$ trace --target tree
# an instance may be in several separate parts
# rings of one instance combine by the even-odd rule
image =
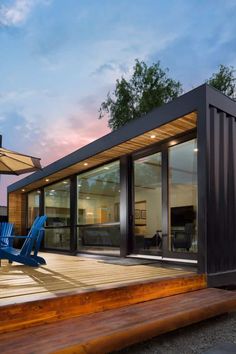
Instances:
[[[212,75],[208,81],[207,79],[207,83],[212,86],[224,93],[226,95],[233,99],[236,99],[236,77],[234,76],[235,70],[232,66],[227,67],[227,66],[221,64],[220,66],[219,64],[219,68],[218,72],[212,74]]]
[[[115,90],[113,94],[109,92],[105,101],[101,105],[99,112],[99,120],[108,114],[109,114],[108,125],[113,131],[124,125],[128,122],[141,116],[146,114],[155,107],[159,106],[172,100],[182,93],[182,87],[181,83],[170,78],[167,76],[168,69],[161,69],[159,61],[156,63],[148,67],[146,63],[142,61],[137,60],[133,68],[133,73],[131,79],[127,80],[123,77],[117,80]]]

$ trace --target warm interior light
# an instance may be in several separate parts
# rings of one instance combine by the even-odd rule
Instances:
[[[153,134],[149,137],[152,139],[156,138],[156,136],[157,135]]]
[[[22,192],[25,192],[25,189],[22,189]]]
[[[86,162],[85,161],[84,166],[87,166],[89,164]]]
[[[44,180],[47,182],[51,181],[47,178]]]

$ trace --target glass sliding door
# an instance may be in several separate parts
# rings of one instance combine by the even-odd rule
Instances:
[[[161,153],[160,152],[140,158],[134,161],[134,253],[145,254],[150,254],[157,255],[161,253],[162,247],[162,175],[162,160]]]
[[[182,252],[187,253],[192,252],[197,253],[197,140],[195,139],[173,146],[169,148],[169,224],[168,247],[170,252]]]
[[[45,196],[45,213],[47,216],[45,234],[45,248],[68,250],[70,249],[70,180],[65,180],[58,183],[49,186],[44,188]]]
[[[77,179],[77,188],[78,192],[77,201],[77,220],[78,226],[77,231],[77,239],[78,251],[84,251],[94,253],[116,255],[120,254],[120,176],[120,166],[118,161],[104,165],[79,175]]]
[[[35,218],[39,215],[40,194],[40,191],[34,191],[29,193],[28,192],[27,208],[28,206],[27,215],[27,228],[29,228],[31,227],[33,223]]]

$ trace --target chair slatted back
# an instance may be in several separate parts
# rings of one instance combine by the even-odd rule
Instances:
[[[23,244],[20,253],[21,255],[26,256],[30,255],[39,235],[40,232],[46,220],[47,216],[40,216],[36,218],[28,234],[28,235]]]
[[[13,231],[13,226],[15,226],[11,223],[4,222],[0,224],[0,247],[6,247],[11,246],[13,240],[12,240],[8,238],[7,237],[12,235]]]

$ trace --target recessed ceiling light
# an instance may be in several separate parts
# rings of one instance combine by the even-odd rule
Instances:
[[[61,182],[64,184],[68,184],[68,182],[66,181]]]
[[[156,138],[156,136],[157,135],[153,134],[149,137],[152,139]]]
[[[51,180],[48,178],[46,178],[45,181],[48,182]]]
[[[85,161],[84,166],[87,166],[89,164],[86,162]]]
[[[176,141],[172,141],[171,143],[170,141],[170,146],[176,145],[178,143]]]
[[[25,192],[25,189],[22,189],[22,192]]]
[[[38,192],[36,193],[41,194],[41,191],[39,190],[36,191]]]

